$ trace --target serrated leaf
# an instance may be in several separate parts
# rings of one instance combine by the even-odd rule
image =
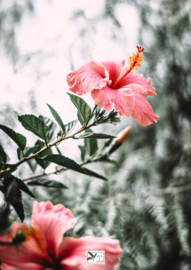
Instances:
[[[71,169],[75,171],[77,171],[81,173],[84,173],[84,170],[73,160],[67,157],[58,155],[56,154],[51,154],[53,155],[49,155],[44,158],[44,160],[46,160],[57,164],[61,166],[66,167],[69,169]]]
[[[103,139],[107,139],[116,138],[116,136],[114,136],[107,134],[97,133],[88,132],[84,133],[85,134],[79,136],[78,138],[80,139],[81,138],[88,138],[92,139],[90,138]]]
[[[17,133],[11,129],[3,125],[0,125],[0,129],[2,129],[15,143],[19,146],[21,150],[24,150],[26,145],[27,140],[26,137],[18,133]]]
[[[99,174],[84,167],[83,168],[85,171],[87,175],[101,179],[107,181],[107,180],[108,179],[103,176]]]
[[[23,115],[18,117],[19,121],[20,121],[24,128],[30,131],[36,135],[37,136],[41,138],[45,141],[48,142],[48,139],[49,127],[44,124],[42,120],[37,117],[33,115]]]
[[[60,116],[53,107],[48,104],[47,105],[49,108],[53,116],[61,128],[63,132],[64,135],[65,133],[65,127],[63,122]]]
[[[80,116],[79,122],[81,120],[83,120],[83,124],[87,123],[89,121],[91,114],[91,109],[87,103],[81,98],[77,96],[73,95],[69,93],[67,93],[70,97],[71,100],[77,109]]]
[[[46,160],[43,159],[43,160],[36,158],[36,160],[37,164],[38,164],[44,169],[46,169],[50,164],[50,162]],[[37,140],[35,144],[36,148],[37,146],[37,151],[38,151],[44,147],[45,145],[43,141]],[[52,154],[52,152],[51,148],[48,149],[38,155],[38,157],[44,157],[44,156]]]
[[[77,125],[78,121],[79,120],[75,120],[73,121],[72,121],[65,125],[65,131],[66,135],[70,132],[71,132],[73,128]]]
[[[67,187],[62,183],[54,180],[44,179],[40,178],[42,179],[38,178],[40,179],[30,180],[31,181],[27,182],[27,185],[36,186],[36,185],[39,186],[49,187],[58,188],[63,188],[67,189]]]
[[[5,163],[7,162],[7,155],[4,150],[2,146],[1,145],[0,143],[0,162]]]
[[[21,190],[28,194],[29,195],[34,198],[36,198],[33,194],[29,189],[25,183],[20,179],[12,175],[11,175],[6,179],[5,180],[6,185],[9,183],[17,183],[17,187]]]
[[[49,130],[48,141],[49,143],[52,139],[53,141],[54,135],[54,133],[57,128],[57,126],[52,120],[47,117],[45,117],[41,115],[40,114],[39,119],[41,119],[44,123],[45,125],[49,127]]]

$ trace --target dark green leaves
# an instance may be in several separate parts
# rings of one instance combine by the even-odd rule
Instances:
[[[46,160],[57,164],[61,166],[66,167],[69,169],[71,169],[77,171],[81,173],[84,173],[84,170],[73,160],[64,156],[62,156],[55,154],[51,154],[53,155],[49,155],[44,158],[44,160]]]
[[[4,150],[2,146],[0,144],[0,162],[2,163],[6,163],[8,159],[8,157]]]
[[[94,177],[107,181],[107,179],[103,176],[97,173],[86,168],[83,168],[86,174],[90,176]]]
[[[65,127],[61,118],[54,108],[53,108],[48,104],[47,104],[53,116],[61,128],[63,132],[64,135],[65,133]]]
[[[42,179],[38,178],[40,179],[30,180],[31,181],[27,182],[27,185],[36,186],[40,186],[57,188],[62,188],[66,189],[67,187],[63,184],[60,182],[53,180],[46,179]]]
[[[82,125],[83,125],[89,121],[91,114],[91,109],[87,103],[81,98],[77,96],[73,95],[69,93],[67,94],[69,95],[71,100],[77,109],[78,111],[79,116],[78,118]]]
[[[91,132],[88,132],[84,133],[85,134],[79,136],[78,138],[91,138],[102,139],[106,139],[115,138],[117,137],[107,134],[95,133]]]
[[[0,129],[2,129],[15,143],[19,146],[21,150],[24,150],[26,145],[26,137],[25,137],[22,135],[18,133],[17,133],[11,129],[3,125],[0,125]]]
[[[44,141],[48,142],[48,139],[49,127],[44,124],[42,120],[37,117],[33,115],[23,115],[18,117],[19,121],[20,121],[24,128],[32,132],[37,136],[43,139]]]
[[[36,162],[44,169],[46,169],[50,164],[50,162],[48,160],[42,159],[43,160],[36,158]],[[38,148],[34,151],[38,151],[43,148],[45,144],[44,143],[43,141],[37,140],[36,144],[35,142],[35,147],[36,147]],[[45,155],[49,155],[52,154],[52,150],[50,148],[44,151],[44,152],[39,154],[38,157],[41,158],[45,156]]]
[[[54,134],[55,130],[57,127],[57,126],[52,120],[47,117],[45,117],[41,115],[40,114],[39,119],[42,120],[45,125],[49,127],[49,129],[48,142],[52,141],[54,138]]]
[[[66,135],[70,132],[71,132],[74,127],[75,127],[78,122],[79,121],[75,120],[73,121],[72,121],[65,125],[65,131]]]

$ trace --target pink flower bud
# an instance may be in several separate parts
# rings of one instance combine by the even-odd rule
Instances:
[[[122,144],[129,136],[131,128],[129,125],[128,127],[127,127],[118,134],[116,140],[117,144]]]

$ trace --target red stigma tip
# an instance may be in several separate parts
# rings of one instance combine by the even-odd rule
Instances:
[[[140,46],[137,46],[137,49],[140,54],[142,52],[146,49]]]

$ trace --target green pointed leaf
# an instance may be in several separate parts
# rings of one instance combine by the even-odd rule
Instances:
[[[21,149],[18,147],[17,150],[17,156],[20,161],[23,157]]]
[[[107,180],[108,179],[103,176],[99,174],[84,167],[83,168],[87,175],[101,179],[107,181]]]
[[[18,133],[17,133],[11,129],[3,125],[0,125],[0,129],[2,129],[15,143],[19,146],[21,150],[24,150],[26,145],[27,140],[26,137]]]
[[[30,180],[31,181],[27,182],[27,185],[36,186],[40,186],[57,188],[62,188],[67,189],[67,188],[63,183],[53,180],[38,178],[40,179]]]
[[[65,131],[66,135],[70,132],[71,132],[73,128],[77,125],[78,121],[79,120],[75,120],[73,121],[72,121],[65,125]]]
[[[78,111],[77,116],[78,120],[83,127],[84,124],[84,120],[79,112]]]
[[[20,121],[24,128],[32,132],[37,136],[43,139],[43,140],[47,142],[48,140],[49,127],[44,124],[42,120],[37,117],[33,115],[27,115],[27,114],[18,117],[19,121]]]
[[[81,160],[84,161],[85,159],[85,157],[86,151],[84,146],[79,145],[78,148],[80,149],[81,153]]]
[[[57,146],[55,146],[58,153],[58,154],[62,155],[61,151],[60,150]]]
[[[8,157],[6,153],[0,143],[0,162],[5,163],[7,162],[7,157]]]
[[[45,125],[49,127],[49,129],[48,142],[51,142],[54,138],[54,133],[57,128],[57,126],[52,120],[47,117],[45,117],[41,115],[40,114],[39,119],[41,119],[44,123]]]
[[[48,104],[47,105],[49,108],[53,116],[61,128],[63,132],[64,135],[65,133],[65,127],[63,122],[61,118],[54,108],[52,107]]]
[[[81,173],[84,173],[84,170],[73,160],[67,157],[58,155],[56,154],[51,154],[53,155],[49,155],[44,158],[44,160],[46,160],[57,164],[61,166],[66,167],[69,169],[71,169],[77,171]]]
[[[34,198],[36,198],[33,194],[29,189],[25,183],[20,179],[12,175],[9,176],[9,177],[5,179],[6,186],[8,183],[17,183],[17,187],[21,190],[28,194],[29,195]]]
[[[76,107],[80,116],[79,122],[80,120],[82,121],[83,119],[83,123],[82,125],[88,122],[90,118],[91,114],[91,109],[87,103],[81,98],[77,96],[73,95],[69,93],[67,93],[70,97],[71,100]]]
[[[10,208],[8,204],[3,204],[5,205],[1,205],[0,218],[0,235],[5,233],[9,231],[12,225],[12,223],[10,219],[9,218],[10,212]]]
[[[92,138],[101,139],[105,139],[116,138],[116,136],[114,136],[106,134],[98,133],[87,132],[85,133],[84,134],[79,136],[78,138],[80,139],[81,138]]]
[[[27,163],[29,166],[32,172],[35,173],[37,167],[37,163],[36,160],[32,159],[31,159],[27,161]]]
[[[45,169],[49,166],[51,162],[48,161],[44,159],[43,160],[36,158],[36,162],[44,169]],[[44,147],[45,145],[43,141],[37,140],[35,144],[36,148],[37,146],[37,151],[38,151]],[[38,157],[43,157],[47,155],[51,155],[52,153],[52,152],[51,148],[48,149],[44,151],[45,152],[39,154]]]
[[[11,204],[15,210],[21,221],[23,222],[25,217],[23,204],[22,201],[22,194],[20,190],[18,188],[17,195],[17,196],[15,200],[11,202]]]
[[[92,138],[89,140],[84,139],[84,145],[85,143],[86,152],[90,155],[88,156],[92,156],[98,149],[97,139],[96,138]],[[88,133],[93,133],[91,129],[87,129],[85,132],[85,134]]]

